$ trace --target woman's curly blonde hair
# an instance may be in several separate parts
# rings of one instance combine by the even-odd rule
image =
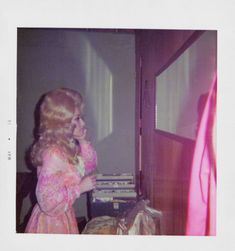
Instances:
[[[83,104],[83,100],[81,94],[78,92],[70,89],[64,88],[60,88],[51,91],[42,96],[40,100],[38,105],[39,111],[38,125],[36,125],[36,138],[31,148],[30,154],[30,158],[32,163],[35,167],[41,165],[42,165],[42,155],[45,150],[51,147],[59,147],[67,157],[68,161],[73,164],[77,163],[76,162],[76,158],[74,158],[77,153],[78,149],[76,145],[73,140],[73,133],[74,127],[71,123],[76,109],[77,108],[81,111]]]

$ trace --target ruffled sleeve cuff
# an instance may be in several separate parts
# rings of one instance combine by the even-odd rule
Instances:
[[[89,173],[95,169],[97,165],[97,156],[96,152],[92,146],[90,142],[86,141],[80,144],[81,150],[81,156],[83,159],[85,167],[85,172],[86,174]]]

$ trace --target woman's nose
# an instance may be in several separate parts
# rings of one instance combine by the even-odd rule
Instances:
[[[83,127],[85,126],[85,122],[81,117],[79,121],[80,122],[80,126]]]

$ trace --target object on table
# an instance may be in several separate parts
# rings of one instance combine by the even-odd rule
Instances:
[[[161,234],[161,219],[162,213],[159,211],[148,206],[149,202],[148,200],[141,200],[136,203],[135,207],[130,210],[128,210],[124,213],[117,217],[103,216],[93,218],[92,220],[88,222],[82,234],[104,234],[127,235],[157,235]]]

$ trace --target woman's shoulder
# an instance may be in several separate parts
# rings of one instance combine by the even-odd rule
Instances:
[[[51,145],[51,146],[46,147],[42,153],[42,164],[39,171],[38,169],[38,171],[42,177],[45,176],[50,176],[59,175],[59,176],[65,173],[68,167],[68,163],[66,155],[61,147],[55,145]]]
[[[67,163],[67,157],[65,153],[61,147],[56,145],[52,145],[46,148],[45,148],[42,154],[43,163],[45,164],[53,162],[52,163],[60,164],[65,163],[63,164]]]

